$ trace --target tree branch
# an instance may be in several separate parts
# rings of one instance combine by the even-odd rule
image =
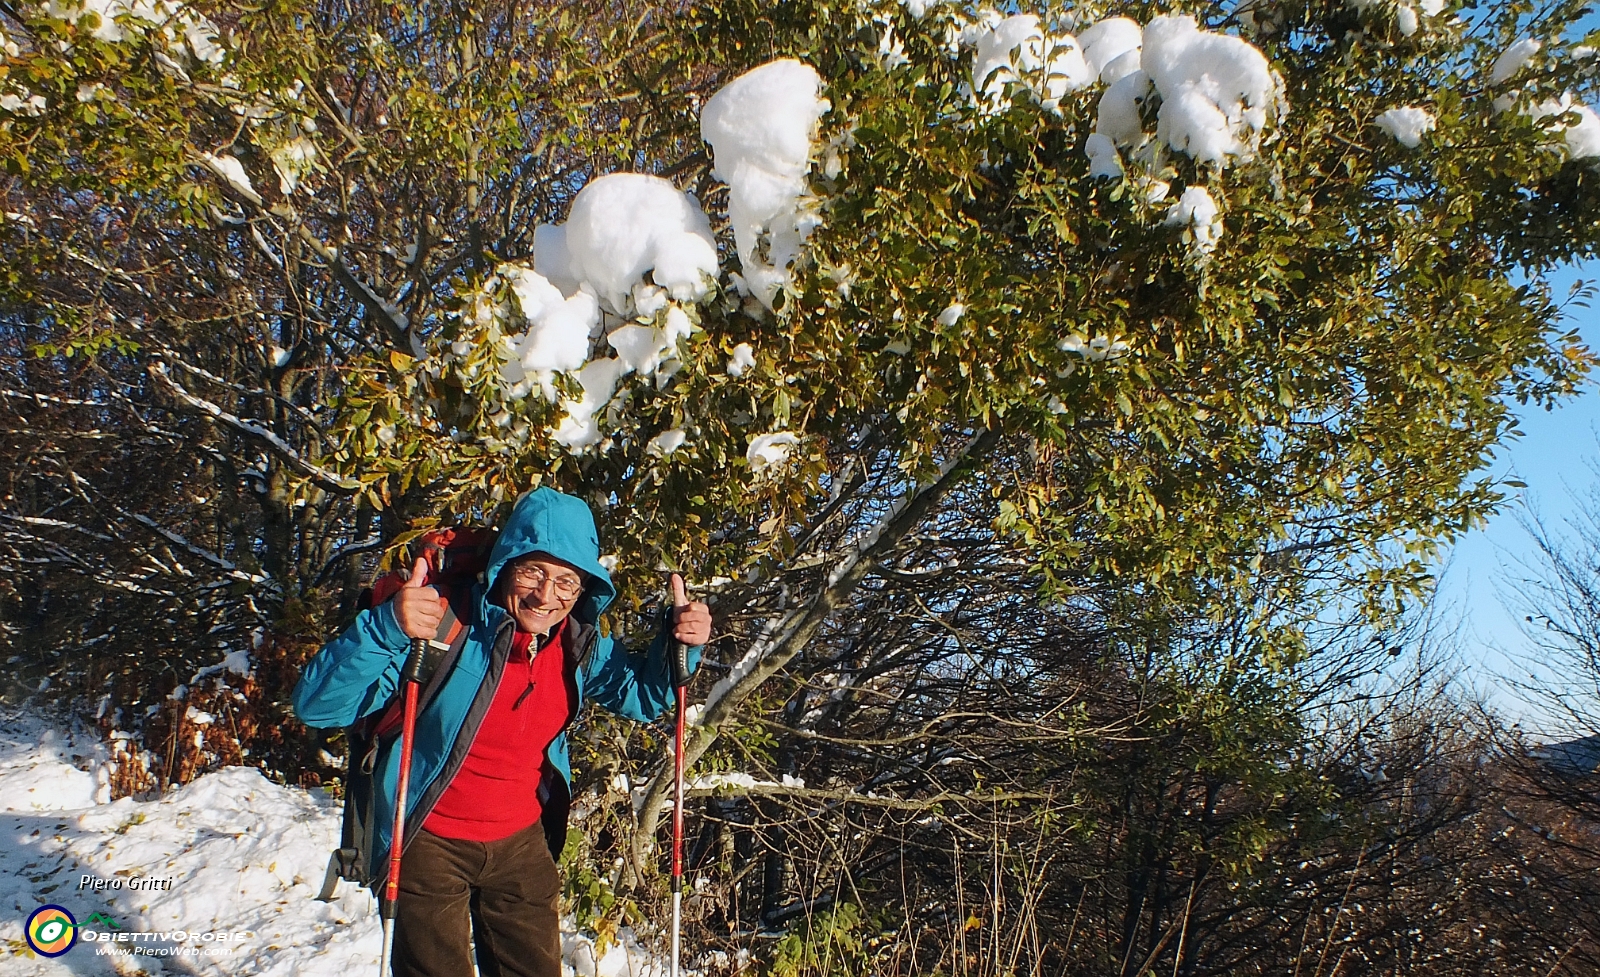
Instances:
[[[359,482],[342,478],[337,474],[306,459],[292,446],[258,422],[242,418],[226,411],[218,405],[193,395],[171,377],[166,364],[158,360],[151,363],[148,371],[184,404],[237,431],[264,443],[287,462],[292,469],[311,480],[320,487],[332,492],[351,493],[360,490]]]
[[[717,740],[719,725],[731,718],[738,705],[804,648],[831,613],[842,604],[880,558],[919,523],[936,502],[955,484],[962,464],[987,451],[1001,436],[998,428],[986,428],[971,437],[941,465],[937,476],[896,501],[878,523],[847,546],[829,573],[824,586],[803,606],[792,609],[771,621],[741,662],[713,687],[685,748],[685,766],[693,763]],[[664,764],[651,779],[639,813],[639,828],[633,842],[633,872],[640,878],[665,804],[671,780],[671,764]]]

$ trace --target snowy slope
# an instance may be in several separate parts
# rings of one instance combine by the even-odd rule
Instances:
[[[253,768],[233,767],[203,777],[156,800],[96,803],[108,753],[92,732],[63,733],[33,718],[0,715],[0,972],[10,977],[121,974],[245,974],[343,977],[377,973],[381,936],[372,897],[346,882],[336,902],[324,904],[313,900],[339,832],[339,802],[323,794],[275,785]],[[91,914],[102,912],[128,934],[151,932],[166,936],[119,943],[80,942],[65,954],[53,959],[33,955],[23,940],[24,921],[36,909],[48,903],[65,907],[80,923],[80,932],[117,933],[107,924],[85,925]],[[563,933],[569,973],[642,976],[664,971],[624,933],[625,946],[612,946],[596,965],[591,943],[579,935]],[[96,952],[137,946],[147,951],[140,955]],[[210,934],[246,935],[221,941]]]

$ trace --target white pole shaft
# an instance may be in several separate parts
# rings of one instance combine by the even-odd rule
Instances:
[[[672,927],[670,977],[679,977],[680,963],[680,943],[682,891],[674,891],[672,895]]]
[[[383,937],[380,964],[380,977],[389,977],[392,945],[393,941],[394,923],[393,918],[383,920]]]

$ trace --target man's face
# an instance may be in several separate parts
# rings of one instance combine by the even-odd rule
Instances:
[[[570,613],[583,588],[583,576],[570,564],[543,553],[535,553],[510,562],[501,572],[502,605],[515,620],[518,630],[538,634],[546,634]]]

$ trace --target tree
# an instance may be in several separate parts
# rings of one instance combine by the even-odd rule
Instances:
[[[571,10],[512,14],[497,29],[515,32],[528,47],[494,64],[498,105],[529,104],[529,123],[552,128],[552,140],[495,191],[535,201],[528,209],[465,194],[466,176],[441,184],[438,156],[488,111],[469,111],[442,79],[472,53],[445,35],[474,19],[470,10],[420,12],[417,20],[289,6],[257,11],[252,24],[180,10],[113,6],[22,8],[9,14],[8,85],[30,92],[6,117],[7,199],[7,404],[19,414],[7,446],[30,466],[8,490],[8,583],[19,588],[12,649],[55,677],[55,688],[115,700],[101,711],[111,725],[165,744],[168,730],[146,727],[145,711],[258,629],[289,638],[278,674],[292,682],[297,661],[353,606],[366,562],[406,528],[416,502],[374,508],[359,498],[358,485],[324,465],[345,375],[360,358],[413,347],[413,337],[397,325],[406,293],[421,324],[470,243],[439,240],[464,211],[521,215],[491,225],[506,241],[528,236],[543,194],[529,194],[529,183],[562,187],[566,165],[591,166],[601,142],[628,149],[585,116],[552,125],[548,108],[503,85],[517,56],[552,76],[568,71],[579,102],[624,67],[594,63]],[[271,208],[211,152],[237,143],[262,153],[249,164],[285,167]],[[352,216],[358,226],[376,218],[386,234],[424,231],[408,264],[402,249],[348,247]],[[47,592],[81,594],[71,632],[44,632]],[[263,690],[268,732],[292,726],[280,681]],[[294,777],[315,752],[266,760]],[[607,50],[627,50],[633,26],[614,26]],[[151,668],[151,643],[171,649],[161,668]],[[115,690],[102,687],[107,672],[130,677]],[[371,45],[381,28],[401,46]],[[258,665],[280,641],[255,646]],[[404,128],[383,118],[390,99]],[[522,132],[514,112],[499,133]]]
[[[1510,608],[1525,615],[1524,629],[1537,649],[1529,678],[1516,685],[1535,709],[1526,726],[1503,731],[1500,748],[1512,767],[1506,806],[1507,836],[1515,835],[1523,846],[1518,873],[1561,895],[1556,910],[1538,919],[1539,932],[1568,945],[1573,958],[1594,968],[1600,942],[1600,920],[1592,909],[1597,903],[1591,892],[1600,860],[1600,786],[1595,759],[1600,741],[1600,537],[1592,497],[1559,527],[1533,517],[1526,526],[1539,551],[1516,584]]]

